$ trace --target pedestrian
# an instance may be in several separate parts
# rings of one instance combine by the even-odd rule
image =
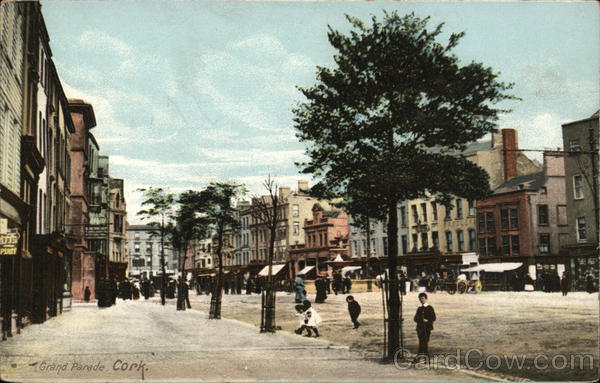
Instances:
[[[586,282],[585,287],[586,285],[586,291],[590,294],[592,294],[594,291],[594,277],[592,274],[588,274],[588,275],[586,278]]]
[[[306,328],[308,333],[308,334],[304,336],[311,337],[312,335],[311,331],[315,333],[315,338],[320,336],[318,329],[318,326],[322,321],[320,316],[308,300],[303,301]]]
[[[325,277],[321,276],[320,276],[316,279],[315,283],[316,293],[315,303],[325,303],[323,302],[327,299],[326,286]]]
[[[430,335],[433,328],[433,323],[436,319],[435,311],[432,306],[427,303],[428,297],[426,293],[420,293],[418,297],[421,304],[418,308],[415,315],[414,320],[416,323],[416,330],[419,342],[419,348],[415,361],[419,359],[419,357],[425,356],[428,358],[429,351],[428,350],[428,343],[430,339]]]
[[[527,273],[524,278],[523,283],[524,281],[524,290],[527,291],[534,291],[534,288],[533,283],[534,283],[533,279],[529,273]]]
[[[138,282],[137,281],[133,283],[132,288],[132,294],[133,300],[138,300],[140,296],[140,291]]]
[[[334,271],[333,276],[333,285],[332,287],[335,295],[339,294],[338,293],[338,292],[342,292],[343,294],[343,287],[341,274],[337,271]]]
[[[90,291],[89,286],[86,286],[84,292],[84,300],[87,304],[90,300],[91,294],[91,289]]]
[[[402,295],[406,295],[406,283],[407,279],[404,273],[403,272],[400,274],[399,283],[399,288],[400,292]]]
[[[252,293],[252,281],[250,277],[248,277],[246,281],[246,295],[251,295]]]
[[[352,284],[351,279],[348,274],[346,274],[343,279],[344,293],[345,294],[346,294],[350,293]]]
[[[327,291],[327,294],[331,294],[332,293],[331,288],[331,278],[330,276],[326,276],[325,279]]]
[[[356,301],[352,295],[348,295],[350,296],[347,296],[346,300],[348,304],[348,310],[351,320],[354,325],[354,329],[358,329],[360,325],[359,321],[358,323],[358,318],[361,312],[361,308],[360,304]]]
[[[307,327],[308,320],[305,315],[304,312],[304,306],[300,304],[299,304],[295,306],[296,314],[296,315],[300,317],[300,327],[293,331],[297,334],[300,335],[305,331],[303,330],[308,330]]]
[[[568,292],[570,288],[569,283],[569,281],[566,275],[566,272],[563,272],[562,279],[561,277],[560,283],[562,294],[562,296],[567,296]]]
[[[302,276],[298,275],[295,279],[295,303],[302,303],[306,300],[305,287],[304,280]]]

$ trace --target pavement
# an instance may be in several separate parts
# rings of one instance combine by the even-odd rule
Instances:
[[[73,309],[42,324],[29,326],[21,333],[0,344],[0,376],[4,381],[37,382],[62,381],[338,381],[455,381],[459,382],[489,380],[485,377],[468,374],[461,370],[435,369],[402,369],[393,364],[381,364],[363,359],[359,354],[325,340],[304,337],[281,331],[275,334],[260,334],[255,326],[229,319],[209,320],[206,314],[195,310],[177,311],[173,305],[162,306],[155,301],[119,301],[116,306],[100,309],[94,304],[74,304]]]

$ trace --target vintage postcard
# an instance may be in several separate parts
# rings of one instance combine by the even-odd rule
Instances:
[[[596,381],[599,377],[599,192],[600,26],[598,2],[591,1],[206,1],[198,0],[26,1],[0,0],[0,379],[11,382],[402,381]]]

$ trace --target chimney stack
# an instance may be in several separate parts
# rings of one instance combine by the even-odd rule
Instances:
[[[517,133],[515,129],[502,129],[503,157],[504,174],[504,178],[505,182],[518,176],[517,168],[517,163],[518,153],[516,150],[518,149],[517,138]]]
[[[309,189],[309,182],[306,180],[299,180],[298,183],[298,192],[307,192]]]

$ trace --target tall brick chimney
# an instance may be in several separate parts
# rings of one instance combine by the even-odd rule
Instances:
[[[516,151],[518,148],[517,137],[517,133],[515,129],[502,129],[503,157],[504,174],[504,178],[505,182],[513,178],[517,177],[517,164],[518,152]]]

